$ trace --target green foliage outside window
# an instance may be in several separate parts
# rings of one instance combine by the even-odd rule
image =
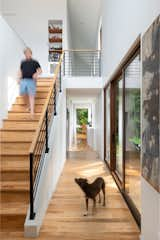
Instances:
[[[130,117],[132,118],[134,126],[135,131],[135,135],[131,138],[128,140],[131,142],[137,147],[140,148],[141,143],[140,134],[140,91],[139,89],[135,89],[133,90],[132,91],[131,98],[132,106],[130,106],[131,111],[130,112]]]
[[[81,126],[83,125],[87,125],[88,123],[88,109],[77,109],[77,124]]]

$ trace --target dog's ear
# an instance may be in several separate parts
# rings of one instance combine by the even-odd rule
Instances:
[[[77,184],[78,180],[78,179],[76,178],[74,179]]]

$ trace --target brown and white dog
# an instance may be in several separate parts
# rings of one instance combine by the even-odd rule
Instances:
[[[86,216],[88,215],[88,200],[91,199],[93,200],[93,207],[92,214],[94,213],[96,205],[96,196],[99,195],[99,203],[101,203],[101,197],[100,193],[102,189],[103,195],[103,206],[105,206],[105,182],[103,178],[102,177],[98,177],[93,183],[89,184],[87,179],[81,178],[75,178],[75,181],[80,187],[85,194],[86,204],[86,213],[83,215]]]

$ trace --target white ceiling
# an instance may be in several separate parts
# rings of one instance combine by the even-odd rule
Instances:
[[[98,29],[99,24],[101,9],[101,0],[68,0],[68,11],[70,22],[70,28],[71,34],[72,44],[71,48],[76,49],[97,49]]]
[[[84,88],[80,89],[81,88],[76,89],[72,88],[73,89],[67,89],[67,94],[69,97],[80,98],[80,97],[87,98],[95,98],[100,94],[101,90],[102,89],[96,89],[98,88],[93,89],[89,88],[90,89],[85,88],[84,90]]]
[[[84,104],[95,103],[99,94],[100,94],[101,90],[102,89],[67,89],[67,101],[68,103],[71,102],[75,104]]]

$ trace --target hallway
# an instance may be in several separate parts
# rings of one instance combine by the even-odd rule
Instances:
[[[72,152],[69,159],[67,161],[55,193],[52,199],[41,230],[39,239],[44,239],[73,240],[101,240],[105,239],[110,240],[139,240],[139,230],[116,186],[111,176],[103,163],[98,159],[97,161],[95,152],[82,152],[78,153]],[[92,202],[89,203],[89,216],[84,218],[83,214],[85,210],[84,196],[79,187],[75,184],[74,179],[76,177],[83,177],[87,178],[91,181],[99,176],[103,176],[105,178],[106,184],[107,203],[105,208],[97,203],[97,211],[94,217],[91,214],[91,210]]]

